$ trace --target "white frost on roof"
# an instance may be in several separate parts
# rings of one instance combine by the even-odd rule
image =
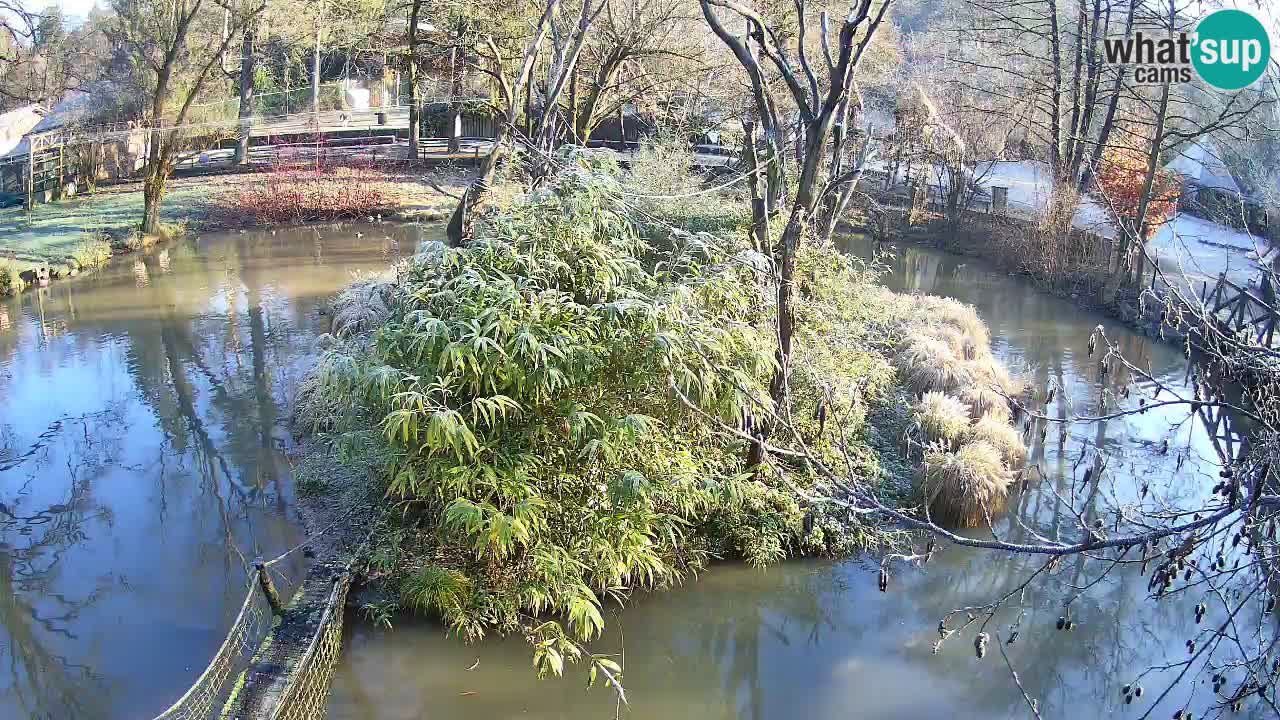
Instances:
[[[1178,154],[1165,168],[1182,176],[1186,182],[1200,187],[1220,190],[1237,195],[1241,195],[1241,189],[1221,159],[1216,147],[1209,141],[1205,140],[1191,143],[1183,147]]]
[[[1211,286],[1221,272],[1237,284],[1245,285],[1258,277],[1257,257],[1267,253],[1265,240],[1249,233],[1180,212],[1171,220],[1158,227],[1147,245],[1159,258],[1168,278],[1185,274],[1189,282],[1208,280]],[[1001,161],[978,164],[977,175],[980,185],[989,192],[991,187],[1008,187],[1009,210],[1025,217],[1039,216],[1047,209],[1052,185],[1048,163],[1027,160],[1015,162]],[[1073,226],[1111,238],[1118,236],[1110,212],[1098,199],[1087,195],[1081,199],[1073,220]]]
[[[1008,206],[1014,213],[1032,216],[1042,215],[1048,208],[1052,193],[1052,176],[1048,163],[1035,160],[995,161],[978,163],[975,174],[980,185],[989,194],[992,187],[1008,187]],[[1107,237],[1115,237],[1115,231],[1110,212],[1091,197],[1083,196],[1073,218],[1073,226]]]
[[[1244,231],[1225,226],[1181,212],[1171,221],[1158,228],[1147,245],[1160,257],[1161,265],[1167,277],[1185,276],[1197,293],[1201,289],[1196,283],[1206,281],[1211,288],[1219,275],[1225,273],[1228,279],[1242,286],[1257,280],[1259,273],[1258,260],[1269,253],[1264,239]]]
[[[44,108],[35,104],[31,104],[0,115],[0,158],[8,155],[17,149],[25,135],[40,123],[45,114]]]

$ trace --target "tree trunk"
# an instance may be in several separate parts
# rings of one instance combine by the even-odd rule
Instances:
[[[321,5],[320,14],[318,14],[315,23],[315,38],[312,68],[312,99],[313,111],[316,115],[318,124],[318,114],[320,110],[321,57],[321,48],[320,44],[322,23],[321,16],[323,9],[323,5]]]
[[[253,22],[245,26],[243,34],[239,83],[238,137],[234,160],[236,164],[242,165],[247,164],[252,125],[255,72],[254,41],[255,30]]]
[[[1159,155],[1163,143],[1170,96],[1170,86],[1167,81],[1162,88],[1161,99],[1155,124],[1154,135],[1149,152],[1142,193],[1139,199],[1139,205],[1134,222],[1134,242],[1138,244],[1139,260],[1126,269],[1127,284],[1132,284],[1135,280],[1140,282],[1142,264],[1141,260],[1150,226],[1147,216],[1154,188],[1154,180],[1159,167]]]
[[[456,32],[451,50],[450,77],[450,109],[448,135],[448,153],[453,154],[461,151],[461,110],[457,102],[457,97],[462,93],[461,74],[458,68],[457,56],[459,51],[458,46],[462,39],[464,27],[460,17],[456,26]]]
[[[497,166],[504,152],[510,125],[504,124],[498,127],[492,148],[480,170],[479,177],[467,188],[455,209],[447,228],[447,235],[450,245],[458,246],[471,235],[471,229],[475,215],[481,208],[486,199],[493,182]]]
[[[1057,5],[1056,0],[1048,0],[1048,7],[1052,70],[1052,88],[1050,100],[1050,167],[1055,184],[1062,170],[1061,164],[1062,136],[1061,122],[1062,118],[1061,107],[1062,81],[1061,48]]]
[[[751,236],[753,245],[757,252],[768,253],[768,225],[767,202],[761,191],[761,180],[759,174],[759,165],[755,145],[755,124],[749,120],[743,120],[744,138],[744,159],[747,165],[749,194],[751,199],[752,221]]]
[[[420,101],[418,93],[418,33],[419,19],[422,0],[413,0],[411,7],[409,22],[408,52],[409,106],[409,144],[410,152],[416,157],[418,151],[420,139]]]
[[[161,229],[160,212],[167,179],[163,170],[162,163],[149,159],[146,176],[144,182],[144,216],[140,231],[145,235],[158,235]]]

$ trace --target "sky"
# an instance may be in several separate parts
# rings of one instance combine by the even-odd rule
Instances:
[[[30,9],[39,10],[51,5],[61,5],[65,17],[69,18],[74,17],[85,18],[99,0],[25,0],[23,4]]]

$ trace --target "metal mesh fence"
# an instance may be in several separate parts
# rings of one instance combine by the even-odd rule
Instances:
[[[245,599],[223,643],[205,670],[185,694],[154,720],[205,720],[219,713],[231,691],[227,680],[237,676],[245,667],[270,628],[272,620],[265,599],[252,580],[247,586]]]
[[[273,720],[318,720],[326,715],[329,692],[335,668],[341,653],[343,620],[346,595],[350,584],[348,575],[344,573],[336,579],[316,632],[304,654],[298,661],[289,685],[281,695],[280,702],[273,716]]]

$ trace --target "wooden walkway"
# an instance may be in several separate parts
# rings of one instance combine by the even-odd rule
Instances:
[[[229,700],[222,713],[223,718],[242,720],[300,720],[324,717],[333,672],[340,653],[345,600],[350,584],[350,574],[348,568],[327,564],[316,564],[308,573],[301,588],[287,608],[282,609],[278,620],[245,671],[239,688]]]

